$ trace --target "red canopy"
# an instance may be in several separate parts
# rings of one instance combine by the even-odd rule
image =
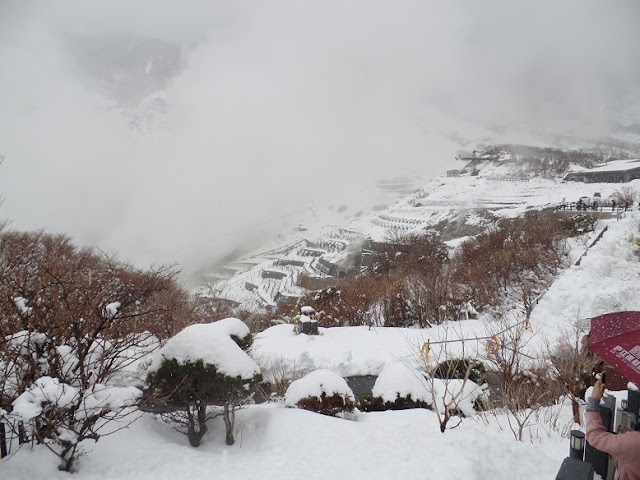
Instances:
[[[640,311],[626,311],[606,314],[591,319],[590,348],[598,354],[616,370],[624,375],[636,385],[640,386]]]

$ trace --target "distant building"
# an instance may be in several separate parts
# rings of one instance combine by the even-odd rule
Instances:
[[[608,162],[604,165],[590,169],[585,169],[580,171],[567,174],[564,179],[566,181],[575,181],[589,183],[625,183],[636,179],[640,179],[640,159],[632,159],[628,160],[619,160]]]

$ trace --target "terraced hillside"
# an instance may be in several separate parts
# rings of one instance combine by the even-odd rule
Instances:
[[[366,264],[364,252],[369,242],[386,242],[403,235],[418,234],[435,229],[452,249],[465,238],[480,232],[499,218],[516,218],[531,210],[542,210],[566,202],[574,202],[582,196],[590,196],[597,191],[606,199],[615,193],[621,185],[605,183],[599,184],[567,183],[562,181],[562,177],[543,178],[530,171],[523,172],[523,163],[514,162],[510,154],[503,154],[472,159],[463,170],[452,176],[435,178],[389,207],[360,216],[345,227],[330,229],[317,238],[301,240],[250,254],[226,266],[232,274],[224,277],[210,275],[207,279],[208,285],[198,289],[198,294],[205,298],[223,299],[250,311],[261,312],[283,300],[298,298],[304,294],[306,288],[314,289],[327,287],[340,275]],[[587,160],[590,165],[593,159],[589,156]]]

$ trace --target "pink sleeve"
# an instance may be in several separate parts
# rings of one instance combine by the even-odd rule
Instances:
[[[624,434],[617,435],[607,432],[602,423],[600,412],[596,411],[586,411],[586,436],[587,440],[592,446],[601,451],[612,455],[618,459],[627,460],[631,459],[636,455],[638,447],[637,439],[634,435]]]

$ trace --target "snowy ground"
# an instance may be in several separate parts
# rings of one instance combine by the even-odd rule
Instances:
[[[478,419],[467,419],[457,428],[441,434],[434,412],[422,409],[361,414],[353,420],[339,419],[271,404],[250,407],[238,413],[237,443],[229,448],[224,442],[224,427],[220,418],[213,422],[211,431],[199,449],[189,447],[184,437],[149,417],[142,418],[127,430],[102,439],[90,447],[93,451],[81,459],[80,471],[72,476],[78,480],[119,479],[126,480],[226,479],[233,480],[255,478],[273,479],[351,479],[384,480],[400,478],[521,480],[554,478],[562,460],[568,453],[568,441],[554,431],[548,437],[542,425],[537,427],[526,442],[516,442],[504,419],[486,424]],[[0,475],[5,479],[21,480],[70,478],[68,474],[57,471],[55,459],[47,451],[22,449],[9,460],[0,463]]]
[[[475,340],[487,336],[487,330],[484,324],[478,321],[468,320],[427,329],[397,328],[369,328],[365,326],[320,329],[320,336],[295,335],[291,325],[280,325],[272,327],[256,336],[252,355],[260,366],[266,379],[281,372],[283,367],[290,376],[299,376],[319,368],[326,368],[339,372],[342,376],[363,375],[378,375],[386,363],[398,361],[417,367],[423,364],[424,360],[420,352],[422,345],[427,341],[436,342],[448,339],[464,338],[470,340],[464,343],[453,343],[448,345],[449,353],[458,357],[464,346],[469,356],[484,347],[484,340]],[[433,344],[431,350],[432,358],[443,358],[440,344]]]
[[[531,318],[534,329],[545,333],[552,338],[559,336],[577,322],[588,329],[588,319],[605,313],[619,311],[640,310],[640,246],[634,244],[634,238],[640,237],[640,211],[633,211],[625,213],[620,220],[612,220],[601,222],[600,229],[606,225],[608,229],[597,243],[582,258],[579,266],[574,265],[559,276],[532,312]]]

